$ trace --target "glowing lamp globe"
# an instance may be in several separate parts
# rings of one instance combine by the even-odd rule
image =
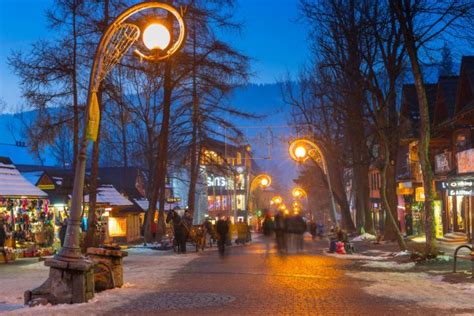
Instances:
[[[265,187],[269,185],[269,180],[266,178],[262,178],[260,183],[261,185],[261,186]]]
[[[157,23],[153,23],[148,25],[143,33],[143,42],[146,47],[150,50],[158,49],[163,50],[167,48],[170,43],[171,39],[170,33],[168,29],[164,25]]]
[[[305,148],[305,147],[302,146],[298,146],[295,150],[295,152],[294,153],[296,158],[301,159],[305,158],[307,154],[307,152]]]

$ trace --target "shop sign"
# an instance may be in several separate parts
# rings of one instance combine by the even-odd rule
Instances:
[[[447,191],[449,196],[474,196],[474,189],[460,188],[456,189],[450,189]]]
[[[449,152],[444,152],[446,153],[439,154],[435,156],[435,173],[445,173],[450,171],[451,169],[451,153]]]
[[[226,187],[227,185],[227,181],[225,177],[208,176],[207,179],[207,186],[210,187]]]
[[[53,184],[46,184],[42,185],[38,185],[37,187],[42,190],[53,190],[55,189],[55,185]]]
[[[474,148],[472,148],[467,150],[457,153],[456,158],[457,156],[457,163],[458,173],[465,173],[474,172]]]
[[[415,201],[420,202],[424,202],[425,200],[425,198],[424,187],[417,187],[415,190]]]
[[[441,183],[443,189],[466,189],[473,188],[474,190],[474,180],[458,180],[454,181],[445,181]]]
[[[167,198],[166,201],[166,202],[170,204],[173,203],[179,203],[181,200],[181,198],[177,197],[169,197],[171,198]]]

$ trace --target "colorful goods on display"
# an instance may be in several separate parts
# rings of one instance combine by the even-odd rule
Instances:
[[[48,200],[40,199],[22,199],[0,198],[0,215],[3,219],[7,234],[12,237],[7,240],[6,247],[14,252],[11,256],[15,258],[44,256],[54,254],[54,250],[53,245],[55,240],[54,217],[54,213],[50,212]]]

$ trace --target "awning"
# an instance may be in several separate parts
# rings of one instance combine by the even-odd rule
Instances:
[[[127,199],[117,191],[113,185],[101,185],[97,190],[97,203],[103,204],[107,204],[111,206],[131,206],[134,204]],[[89,195],[84,195],[84,202],[89,203]]]
[[[30,198],[46,198],[47,194],[32,184],[21,175],[14,165],[2,163],[0,161],[0,197],[12,197],[19,198],[23,197]]]

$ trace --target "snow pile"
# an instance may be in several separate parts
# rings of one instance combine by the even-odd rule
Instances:
[[[140,249],[137,253],[124,258],[124,287],[97,293],[93,299],[87,303],[70,305],[68,304],[52,306],[53,305],[39,306],[32,308],[24,308],[9,312],[10,314],[31,315],[61,315],[65,314],[86,315],[105,314],[109,311],[131,303],[138,298],[156,291],[171,281],[175,273],[199,256],[193,252],[185,255],[162,255],[160,251]],[[44,266],[44,261],[23,267],[11,267],[12,272],[0,273],[0,298],[7,304],[23,304],[23,291],[40,286],[47,278],[49,269]]]
[[[411,255],[411,252],[407,250],[402,250],[404,251],[395,252],[390,254],[390,256],[394,257],[407,256]]]
[[[342,255],[334,253],[326,253],[327,256],[334,257],[342,259],[355,260],[364,260],[373,261],[384,260],[388,259],[386,257],[376,256],[368,256],[360,254],[352,254]]]
[[[352,239],[352,241],[367,241],[376,240],[376,236],[372,235],[368,233],[364,233]]]
[[[363,265],[364,267],[375,268],[385,269],[394,270],[399,270],[403,271],[411,269],[415,267],[415,263],[414,262],[404,263],[399,263],[392,261],[372,261],[364,264]]]
[[[370,282],[370,285],[363,289],[369,294],[381,297],[396,298],[402,301],[411,301],[423,307],[445,309],[445,310],[460,309],[474,309],[474,284],[454,284],[443,282],[441,276],[432,276],[426,273],[398,272],[352,272],[346,274],[352,277]]]

